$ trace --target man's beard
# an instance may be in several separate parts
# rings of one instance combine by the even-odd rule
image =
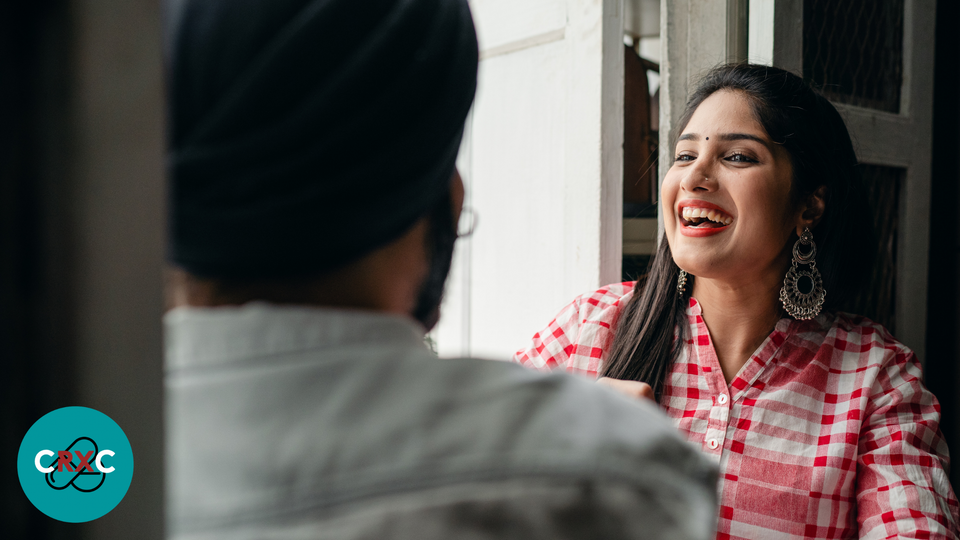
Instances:
[[[448,190],[447,196],[442,196],[432,209],[430,213],[429,235],[427,239],[427,247],[430,258],[430,266],[428,274],[421,286],[413,316],[424,326],[427,332],[433,329],[440,317],[440,308],[443,297],[445,283],[451,267],[455,244],[457,237],[457,231],[453,216],[451,198]]]

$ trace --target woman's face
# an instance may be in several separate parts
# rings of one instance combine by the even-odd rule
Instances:
[[[678,267],[696,276],[734,283],[749,283],[776,273],[781,279],[789,258],[787,246],[800,221],[800,210],[791,201],[792,168],[788,152],[773,142],[756,118],[748,99],[740,92],[725,90],[713,94],[701,103],[680,135],[676,148],[675,159],[662,184],[661,199],[666,236]]]

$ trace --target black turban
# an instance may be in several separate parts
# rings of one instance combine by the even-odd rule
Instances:
[[[443,196],[447,196],[466,117],[475,95],[478,59],[477,39],[466,0],[181,0],[167,4],[167,36],[170,205],[169,260],[197,276],[234,279],[282,279],[316,275],[347,264],[401,236]]]

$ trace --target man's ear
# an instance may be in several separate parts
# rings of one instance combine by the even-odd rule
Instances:
[[[818,224],[824,213],[825,209],[825,201],[827,190],[826,186],[820,186],[808,197],[804,204],[797,226],[797,231],[798,237],[806,227],[813,228]]]

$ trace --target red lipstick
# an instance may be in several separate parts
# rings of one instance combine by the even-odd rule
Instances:
[[[683,218],[683,209],[687,207],[699,208],[703,208],[720,212],[727,217],[732,217],[726,210],[719,206],[705,201],[693,199],[684,199],[677,204],[677,216],[680,226],[680,233],[685,236],[690,237],[706,237],[721,233],[727,229],[729,225],[722,225],[714,227],[710,226],[693,226],[691,222]]]

